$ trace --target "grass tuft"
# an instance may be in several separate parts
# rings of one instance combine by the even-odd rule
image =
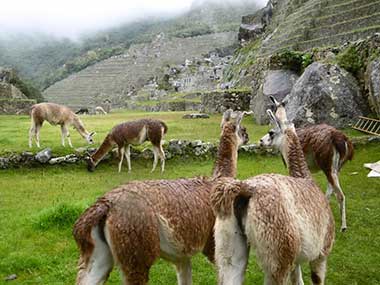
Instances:
[[[37,215],[33,221],[34,228],[41,230],[48,230],[54,228],[62,229],[63,228],[72,227],[72,226],[83,211],[85,210],[86,206],[82,205],[74,205],[65,203],[61,203],[57,205],[43,210]]]

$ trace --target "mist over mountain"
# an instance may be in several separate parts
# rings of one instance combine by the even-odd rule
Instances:
[[[150,42],[154,36],[162,32],[168,37],[188,37],[224,31],[237,31],[241,20],[241,16],[254,11],[263,4],[259,1],[252,0],[218,1],[214,0],[196,0],[175,9],[168,9],[168,13],[162,12],[162,7],[155,12],[151,10],[141,11],[135,16],[133,20],[125,18],[125,23],[121,25],[122,17],[118,17],[114,27],[104,26],[95,26],[97,30],[85,33],[73,38],[69,35],[59,34],[28,30],[13,33],[7,32],[1,33],[0,40],[0,66],[8,66],[16,69],[21,77],[31,80],[37,87],[44,89],[55,82],[96,62],[126,51],[131,44]]]

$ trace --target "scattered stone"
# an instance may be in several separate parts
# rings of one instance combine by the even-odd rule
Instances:
[[[12,274],[8,276],[5,278],[5,281],[11,281],[17,279],[17,275],[16,274]]]
[[[39,162],[43,164],[48,162],[51,158],[52,157],[52,153],[50,148],[47,148],[39,152],[35,155],[35,159]]]
[[[186,119],[201,119],[199,118],[203,119],[210,118],[210,116],[206,114],[198,113],[193,113],[191,114],[186,114],[181,118]]]

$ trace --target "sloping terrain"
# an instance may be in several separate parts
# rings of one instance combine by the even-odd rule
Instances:
[[[279,0],[273,11],[273,21],[269,28],[273,31],[266,36],[259,51],[259,56],[265,56],[284,49],[305,50],[316,47],[337,46],[349,41],[361,39],[380,31],[380,0],[355,0],[351,1],[343,0],[319,0],[299,1]]]
[[[235,32],[228,32],[224,33],[211,34],[190,38],[176,38],[166,39],[164,34],[158,35],[155,40],[148,44],[140,44],[131,46],[127,53],[113,57],[95,64],[63,80],[56,83],[45,90],[43,95],[49,101],[68,105],[72,107],[89,106],[94,106],[101,103],[106,99],[110,99],[114,106],[123,106],[129,92],[138,89],[152,77],[158,75],[163,67],[168,64],[179,64],[193,57],[199,57],[217,48],[227,47],[233,45],[237,40]]]

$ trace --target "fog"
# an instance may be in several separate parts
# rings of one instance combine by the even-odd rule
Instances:
[[[1,2],[0,15],[0,35],[12,35],[20,33],[26,34],[31,33],[39,33],[51,35],[58,37],[68,37],[74,39],[86,33],[92,32],[103,29],[149,17],[168,17],[177,15],[185,12],[195,5],[205,2],[220,3],[255,2],[260,6],[264,6],[267,0],[109,0],[105,1],[83,0],[11,0]]]

